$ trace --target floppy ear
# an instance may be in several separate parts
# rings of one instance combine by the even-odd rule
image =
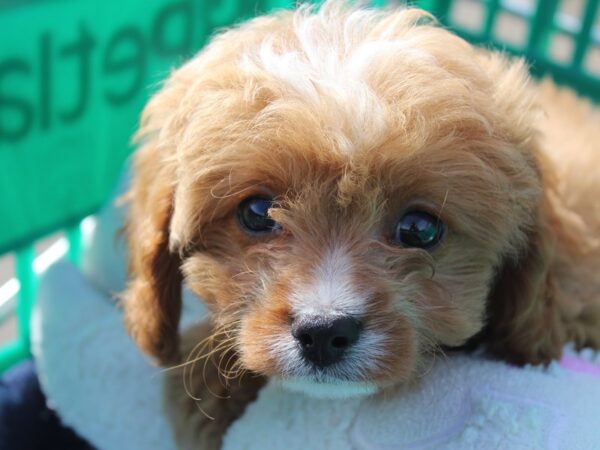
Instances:
[[[142,350],[157,360],[159,364],[167,364],[175,362],[178,357],[178,327],[181,309],[181,297],[182,279],[179,255],[171,252],[169,248],[169,229],[173,206],[173,189],[168,167],[161,165],[161,159],[153,143],[149,143],[138,150],[135,156],[134,176],[129,198],[130,202],[125,231],[128,244],[130,280],[126,290],[122,295],[126,326],[133,339]]]
[[[559,357],[566,342],[572,338],[569,318],[570,312],[578,300],[564,291],[565,284],[574,282],[569,272],[577,266],[576,262],[585,252],[585,239],[588,234],[577,216],[563,205],[553,186],[553,182],[547,176],[544,182],[544,190],[535,213],[536,219],[528,234],[527,244],[520,257],[508,259],[499,270],[488,304],[488,324],[483,336],[491,352],[514,364],[546,364]]]
[[[178,361],[178,327],[181,309],[182,276],[180,270],[181,261],[179,255],[169,250],[169,229],[173,206],[173,187],[169,167],[161,163],[161,159],[153,143],[148,143],[137,151],[135,158],[134,177],[130,196],[130,208],[125,230],[128,243],[130,280],[127,289],[122,295],[126,326],[131,336],[143,351],[156,359],[159,364],[168,364]]]
[[[150,100],[143,111],[140,129],[135,138],[143,143],[133,157],[132,186],[126,197],[129,203],[127,222],[124,228],[129,251],[129,282],[126,290],[121,296],[125,312],[125,324],[130,334],[141,349],[164,365],[177,362],[179,357],[179,341],[178,328],[181,310],[181,292],[183,278],[180,269],[182,261],[178,252],[170,247],[170,230],[174,208],[177,165],[176,150],[187,123],[183,99],[196,78],[196,70],[193,64],[188,63],[170,75],[162,88]]]
[[[522,150],[514,149],[523,155],[529,170],[519,173],[519,180],[515,182],[515,194],[523,193],[523,199],[514,206],[522,208],[520,222],[522,228],[514,246],[520,249],[516,257],[514,251],[501,262],[488,299],[486,327],[474,342],[484,340],[491,352],[513,363],[519,364],[534,363],[546,363],[560,356],[567,334],[562,312],[564,302],[560,290],[559,278],[565,276],[564,269],[578,247],[577,228],[572,222],[571,212],[564,208],[558,194],[551,164],[545,157],[541,147],[542,139],[536,128],[541,112],[537,105],[536,90],[531,88],[526,63],[521,60],[510,60],[500,54],[487,51],[477,51],[478,61],[493,82],[493,99],[496,110],[505,123],[505,127],[513,138],[514,145]],[[540,189],[538,199],[532,199],[531,193]]]
[[[489,350],[507,360],[517,364],[536,363],[546,363],[560,355],[565,339],[565,334],[556,303],[552,258],[555,251],[553,232],[544,216],[548,212],[541,210],[536,229],[530,232],[526,250],[519,259],[506,261],[499,272],[488,304],[488,328],[486,334]]]

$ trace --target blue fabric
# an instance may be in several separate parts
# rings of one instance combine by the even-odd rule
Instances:
[[[52,410],[47,407],[45,398],[40,388],[34,363],[30,361],[26,361],[10,369],[0,380],[0,450],[94,450],[90,445],[72,430],[60,424],[60,420]]]

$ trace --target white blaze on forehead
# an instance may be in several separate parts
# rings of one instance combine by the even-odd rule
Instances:
[[[342,134],[352,145],[342,139],[337,148],[348,154],[355,147],[375,142],[382,138],[388,130],[385,105],[367,84],[340,61],[336,61],[337,57],[333,55],[324,55],[324,63],[316,67],[300,52],[276,53],[269,44],[263,44],[258,59],[261,68],[288,88],[294,97],[299,97],[319,114],[325,125],[329,130]]]
[[[241,67],[251,73],[257,70],[266,72],[318,111],[330,129],[343,132],[353,145],[343,142],[339,147],[342,151],[349,152],[358,145],[372,144],[385,136],[388,130],[387,108],[385,103],[369,82],[376,72],[383,73],[397,80],[404,78],[406,74],[390,72],[404,66],[407,61],[435,62],[431,54],[420,49],[419,42],[415,38],[397,35],[398,23],[389,20],[383,28],[378,22],[377,13],[371,10],[357,9],[341,19],[338,14],[329,15],[326,8],[319,13],[311,14],[301,11],[297,13],[292,24],[293,40],[280,39],[277,35],[266,38],[260,46],[248,50],[242,57]],[[380,30],[376,37],[372,32],[376,24]],[[402,21],[401,12],[397,19]]]
[[[365,312],[366,300],[366,295],[359,290],[353,280],[355,269],[351,258],[344,249],[336,247],[326,252],[322,259],[316,265],[308,283],[295,286],[290,297],[290,304],[296,317],[309,316],[317,316],[360,315]]]

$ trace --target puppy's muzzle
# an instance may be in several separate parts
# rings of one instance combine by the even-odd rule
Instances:
[[[346,352],[358,341],[361,332],[362,326],[361,322],[353,317],[340,317],[333,319],[324,319],[320,317],[315,318],[295,320],[292,326],[292,335],[296,340],[301,350],[302,357],[308,362],[319,368],[323,368],[331,365],[341,360]]]

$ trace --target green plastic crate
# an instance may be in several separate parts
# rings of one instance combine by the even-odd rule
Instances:
[[[36,276],[33,270],[34,242],[57,231],[65,231],[70,245],[68,254],[71,261],[78,262],[81,220],[98,210],[109,194],[124,161],[132,150],[130,143],[143,104],[170,69],[201,48],[214,30],[272,9],[290,7],[294,2],[283,0],[129,0],[120,2],[85,0],[5,0],[0,5],[0,254],[14,252],[20,288],[17,303],[18,339],[0,348],[0,372],[29,355],[29,321],[36,288]],[[600,101],[600,32],[598,16],[599,0],[565,0],[583,7],[579,14],[562,13],[563,0],[422,0],[410,2],[432,12],[446,25],[471,42],[497,47],[528,58],[535,75],[551,74],[559,83],[567,84],[595,101]],[[498,24],[509,19],[516,31],[507,37],[498,33]],[[464,8],[470,8],[480,16],[475,24],[463,24]],[[567,51],[555,56],[553,43],[557,38],[566,43]],[[388,2],[374,1],[380,7]]]

